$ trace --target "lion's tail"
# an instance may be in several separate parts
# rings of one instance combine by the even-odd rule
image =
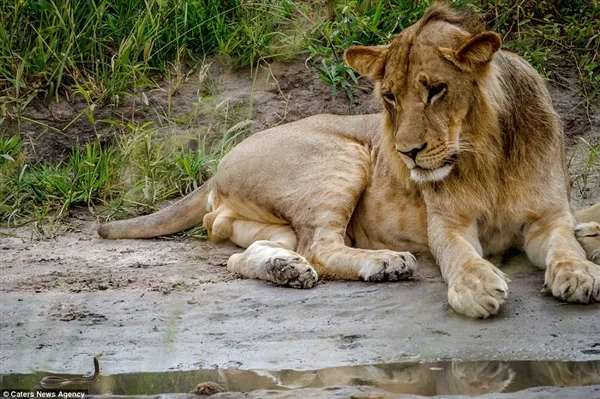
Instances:
[[[592,206],[575,212],[575,217],[579,223],[596,222],[600,223],[600,202]]]
[[[147,238],[171,234],[185,230],[196,226],[202,223],[204,215],[208,212],[208,198],[213,186],[211,179],[202,186],[174,203],[155,213],[126,220],[116,221],[101,225],[98,230],[98,234],[103,238],[107,239],[130,238]]]

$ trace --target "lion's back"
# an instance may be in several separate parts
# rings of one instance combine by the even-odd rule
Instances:
[[[379,115],[350,116],[318,115],[263,131],[251,136],[240,143],[220,161],[215,180],[217,191],[223,196],[247,201],[283,216],[298,212],[297,206],[310,207],[312,203],[316,206],[345,185],[363,185],[359,182],[351,182],[352,179],[364,180],[368,178],[373,140],[377,140],[380,123]]]

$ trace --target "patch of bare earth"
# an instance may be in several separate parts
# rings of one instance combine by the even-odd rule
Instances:
[[[101,240],[95,232],[97,224],[89,220],[83,222],[79,221],[79,226],[69,231],[58,233],[54,239],[36,239],[30,227],[0,230],[0,250],[2,254],[0,274],[0,286],[3,291],[43,292],[47,291],[70,292],[84,292],[110,290],[132,290],[157,291],[166,294],[175,291],[191,291],[203,284],[227,281],[236,278],[226,271],[227,260],[231,254],[240,250],[230,245],[217,245],[196,240],[179,241],[170,239],[140,240]]]
[[[174,120],[179,121],[178,130],[182,135],[206,136],[210,139],[221,133],[223,125],[230,128],[232,121],[222,121],[223,114],[228,114],[227,118],[252,119],[251,133],[320,113],[347,114],[360,114],[377,112],[381,108],[372,94],[372,85],[365,79],[355,92],[353,102],[349,100],[344,91],[338,88],[338,94],[333,98],[331,88],[302,62],[272,64],[259,67],[256,73],[252,74],[247,70],[231,71],[213,62],[209,69],[191,73],[183,83],[163,82],[160,88],[141,90],[117,108],[109,107],[94,107],[93,114],[94,124],[84,114],[90,111],[89,105],[79,97],[58,102],[52,102],[47,106],[40,101],[33,101],[24,113],[25,120],[9,123],[9,130],[22,136],[31,154],[40,159],[52,161],[64,157],[74,145],[97,140],[109,142],[114,138],[116,127],[103,120],[143,123],[149,121],[155,122],[155,127],[165,127]],[[221,118],[215,115],[220,110]]]

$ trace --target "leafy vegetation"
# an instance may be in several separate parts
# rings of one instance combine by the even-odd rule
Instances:
[[[56,221],[67,215],[69,209],[75,205],[88,206],[93,213],[95,204],[105,205],[104,214],[98,215],[106,219],[134,215],[155,210],[153,205],[171,197],[185,195],[201,185],[215,172],[218,162],[233,146],[237,136],[244,133],[249,124],[241,122],[229,127],[221,139],[208,149],[203,137],[184,137],[175,134],[172,129],[155,129],[151,123],[121,126],[121,133],[115,145],[103,146],[96,142],[92,144],[88,143],[83,147],[75,146],[68,157],[58,164],[40,163],[29,163],[20,150],[21,142],[19,137],[0,138],[0,217],[10,225],[17,225],[33,221],[39,222],[49,218]],[[195,151],[190,148],[190,140],[196,147]]]
[[[583,0],[539,1],[528,0],[524,1],[497,0],[482,3],[481,9],[485,12],[487,21],[503,36],[506,46],[521,54],[541,72],[552,78],[552,71],[562,63],[573,66],[578,70],[583,94],[591,102],[597,101],[600,90],[600,11],[600,2]]]
[[[183,56],[190,65],[196,64],[204,55],[216,52],[226,58],[231,65],[237,67],[251,66],[262,57],[279,57],[291,35],[284,32],[301,29],[294,26],[292,15],[297,8],[291,0],[266,0],[254,2],[239,0],[46,0],[7,0],[0,3],[0,75],[3,79],[0,98],[5,104],[5,113],[16,114],[35,96],[43,95],[48,101],[62,94],[82,94],[96,101],[108,101],[114,104],[136,87],[154,86],[156,77],[166,72],[170,63]],[[288,50],[288,57],[294,53]]]
[[[342,53],[348,46],[359,43],[383,44],[418,19],[432,1],[393,0],[317,0],[313,1],[269,0],[7,0],[0,2],[0,130],[8,120],[23,118],[23,110],[36,98],[48,102],[81,95],[91,110],[98,105],[117,105],[141,88],[155,87],[160,79],[167,79],[175,89],[181,77],[172,75],[203,66],[205,57],[215,55],[233,68],[254,67],[260,62],[301,57],[307,59],[322,79],[331,85],[333,96],[341,92],[351,97],[357,78],[343,62]],[[10,224],[64,217],[74,205],[106,205],[106,218],[152,210],[154,204],[167,198],[188,193],[207,179],[224,153],[233,145],[236,135],[245,131],[247,115],[237,115],[222,125],[223,140],[214,146],[207,147],[202,137],[193,137],[194,146],[176,140],[169,132],[177,121],[169,120],[166,128],[134,122],[110,121],[119,133],[114,145],[94,143],[74,148],[68,158],[57,164],[38,163],[25,157],[19,137],[0,134],[0,216]],[[557,68],[572,67],[579,72],[581,94],[592,104],[600,92],[600,3],[596,0],[492,0],[451,0],[455,4],[474,8],[483,14],[488,25],[502,35],[506,46],[520,53],[545,75],[553,79]],[[590,145],[589,167],[574,178],[579,186],[586,187],[590,176],[597,172],[598,145]],[[93,112],[84,112],[93,125]]]
[[[319,25],[313,35],[308,41],[307,47],[313,66],[324,81],[332,85],[332,94],[335,95],[338,84],[352,100],[352,85],[358,82],[353,72],[344,62],[342,56],[343,50],[355,44],[386,44],[405,28],[417,21],[432,1],[403,1],[395,2],[383,0],[353,0],[349,1],[331,2],[331,11],[333,17]]]
[[[355,78],[341,59],[342,50],[355,43],[383,44],[418,19],[432,1],[350,0],[309,1],[275,0],[191,0],[8,0],[0,3],[0,97],[3,115],[16,115],[35,97],[40,95],[49,100],[59,96],[79,94],[95,102],[117,103],[135,88],[157,85],[155,80],[167,74],[171,63],[181,60],[193,68],[207,55],[215,53],[234,67],[251,67],[261,60],[308,56],[321,77],[335,89],[339,85],[350,95]],[[503,35],[508,46],[518,51],[543,72],[549,75],[548,62],[556,54],[566,55],[578,68],[587,93],[594,98],[600,79],[598,54],[600,47],[600,2],[584,0],[540,1],[528,0],[452,0],[454,4],[474,7],[484,14],[489,25]]]

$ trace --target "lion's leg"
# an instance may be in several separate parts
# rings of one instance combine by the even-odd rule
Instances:
[[[227,266],[228,270],[245,278],[265,280],[281,285],[285,285],[297,288],[309,288],[315,286],[318,279],[317,274],[306,259],[294,252],[297,242],[296,235],[289,225],[277,225],[248,220],[232,220],[230,240],[240,246],[248,248],[242,253],[233,255],[229,258]]]
[[[408,252],[398,252],[387,250],[368,250],[351,248],[344,245],[343,238],[331,235],[320,238],[311,247],[308,257],[321,277],[336,280],[362,280],[375,282],[384,281],[396,281],[409,279],[413,274],[417,264],[415,256]]]
[[[527,226],[524,231],[525,249],[530,259],[535,265],[546,269],[545,289],[551,292],[556,297],[570,302],[587,303],[594,301],[600,301],[600,266],[587,260],[586,253],[576,238],[574,232],[575,221],[570,213],[566,211],[562,214],[550,214]]]
[[[399,252],[388,250],[369,250],[352,248],[345,245],[345,228],[336,226],[346,226],[348,221],[344,220],[343,215],[331,210],[327,215],[327,220],[323,220],[322,227],[311,229],[302,228],[298,229],[300,241],[298,251],[306,257],[314,267],[321,278],[336,280],[394,281],[407,279],[411,277],[416,266],[416,259],[410,252]]]
[[[428,235],[431,251],[439,266],[441,273],[448,285],[448,300],[453,309],[459,313],[472,317],[485,318],[498,313],[508,294],[508,280],[505,274],[489,261],[483,258],[483,252],[479,237],[478,228],[476,219],[465,215],[454,216],[443,209],[431,207],[428,210]]]
[[[298,240],[297,252],[306,257],[316,270],[321,278],[337,280],[394,281],[407,279],[411,277],[416,266],[416,259],[411,253],[388,250],[372,250],[353,248],[346,245],[346,231],[361,195],[366,188],[369,174],[364,173],[368,166],[367,162],[354,170],[347,163],[339,165],[340,176],[334,176],[327,181],[328,191],[311,196],[305,203],[304,213],[290,221],[297,234]]]
[[[587,208],[582,209],[575,212],[575,217],[579,223],[584,223],[593,222],[600,223],[600,202],[594,205]]]

